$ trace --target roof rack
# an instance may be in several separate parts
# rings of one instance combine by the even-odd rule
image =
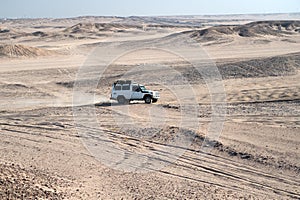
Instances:
[[[123,85],[124,84],[130,84],[133,82],[130,80],[117,80],[114,84],[114,85],[119,84]]]

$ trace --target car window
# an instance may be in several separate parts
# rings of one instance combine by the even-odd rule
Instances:
[[[133,85],[132,87],[132,91],[137,91],[139,87],[137,85]]]
[[[146,91],[146,90],[145,86],[140,86],[140,88],[142,91]]]
[[[121,90],[121,86],[119,85],[117,85],[113,88],[116,90]]]
[[[130,90],[130,85],[123,85],[122,88],[122,90]]]

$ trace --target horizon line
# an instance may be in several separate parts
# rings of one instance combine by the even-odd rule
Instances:
[[[280,12],[276,13],[244,13],[226,14],[228,13],[222,14],[202,14],[204,15],[198,14],[194,14],[196,15],[191,14],[187,14],[171,15],[131,15],[127,16],[109,15],[84,15],[65,17],[0,17],[0,19],[12,20],[25,19],[69,19],[76,18],[91,17],[116,18],[122,18],[141,17],[184,17],[201,16],[205,17],[212,16],[234,16],[253,15],[272,15],[289,14],[293,15],[296,14],[300,14],[300,12]]]

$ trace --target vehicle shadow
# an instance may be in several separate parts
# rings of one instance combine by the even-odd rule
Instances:
[[[143,104],[145,103],[137,102],[132,102],[125,104],[121,104],[117,102],[101,102],[93,104],[98,107],[102,107],[117,106],[127,106],[139,104]]]
[[[118,103],[104,102],[101,102],[93,104],[98,107],[107,107],[115,105],[118,105]]]

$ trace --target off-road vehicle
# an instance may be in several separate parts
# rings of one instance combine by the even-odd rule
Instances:
[[[110,100],[111,99],[116,100],[121,104],[125,104],[136,100],[140,101],[144,101],[148,104],[157,102],[157,101],[160,97],[159,92],[155,91],[147,90],[144,85],[141,85],[137,83],[135,83],[130,80],[119,80],[115,82],[114,83],[112,87],[111,96]]]

